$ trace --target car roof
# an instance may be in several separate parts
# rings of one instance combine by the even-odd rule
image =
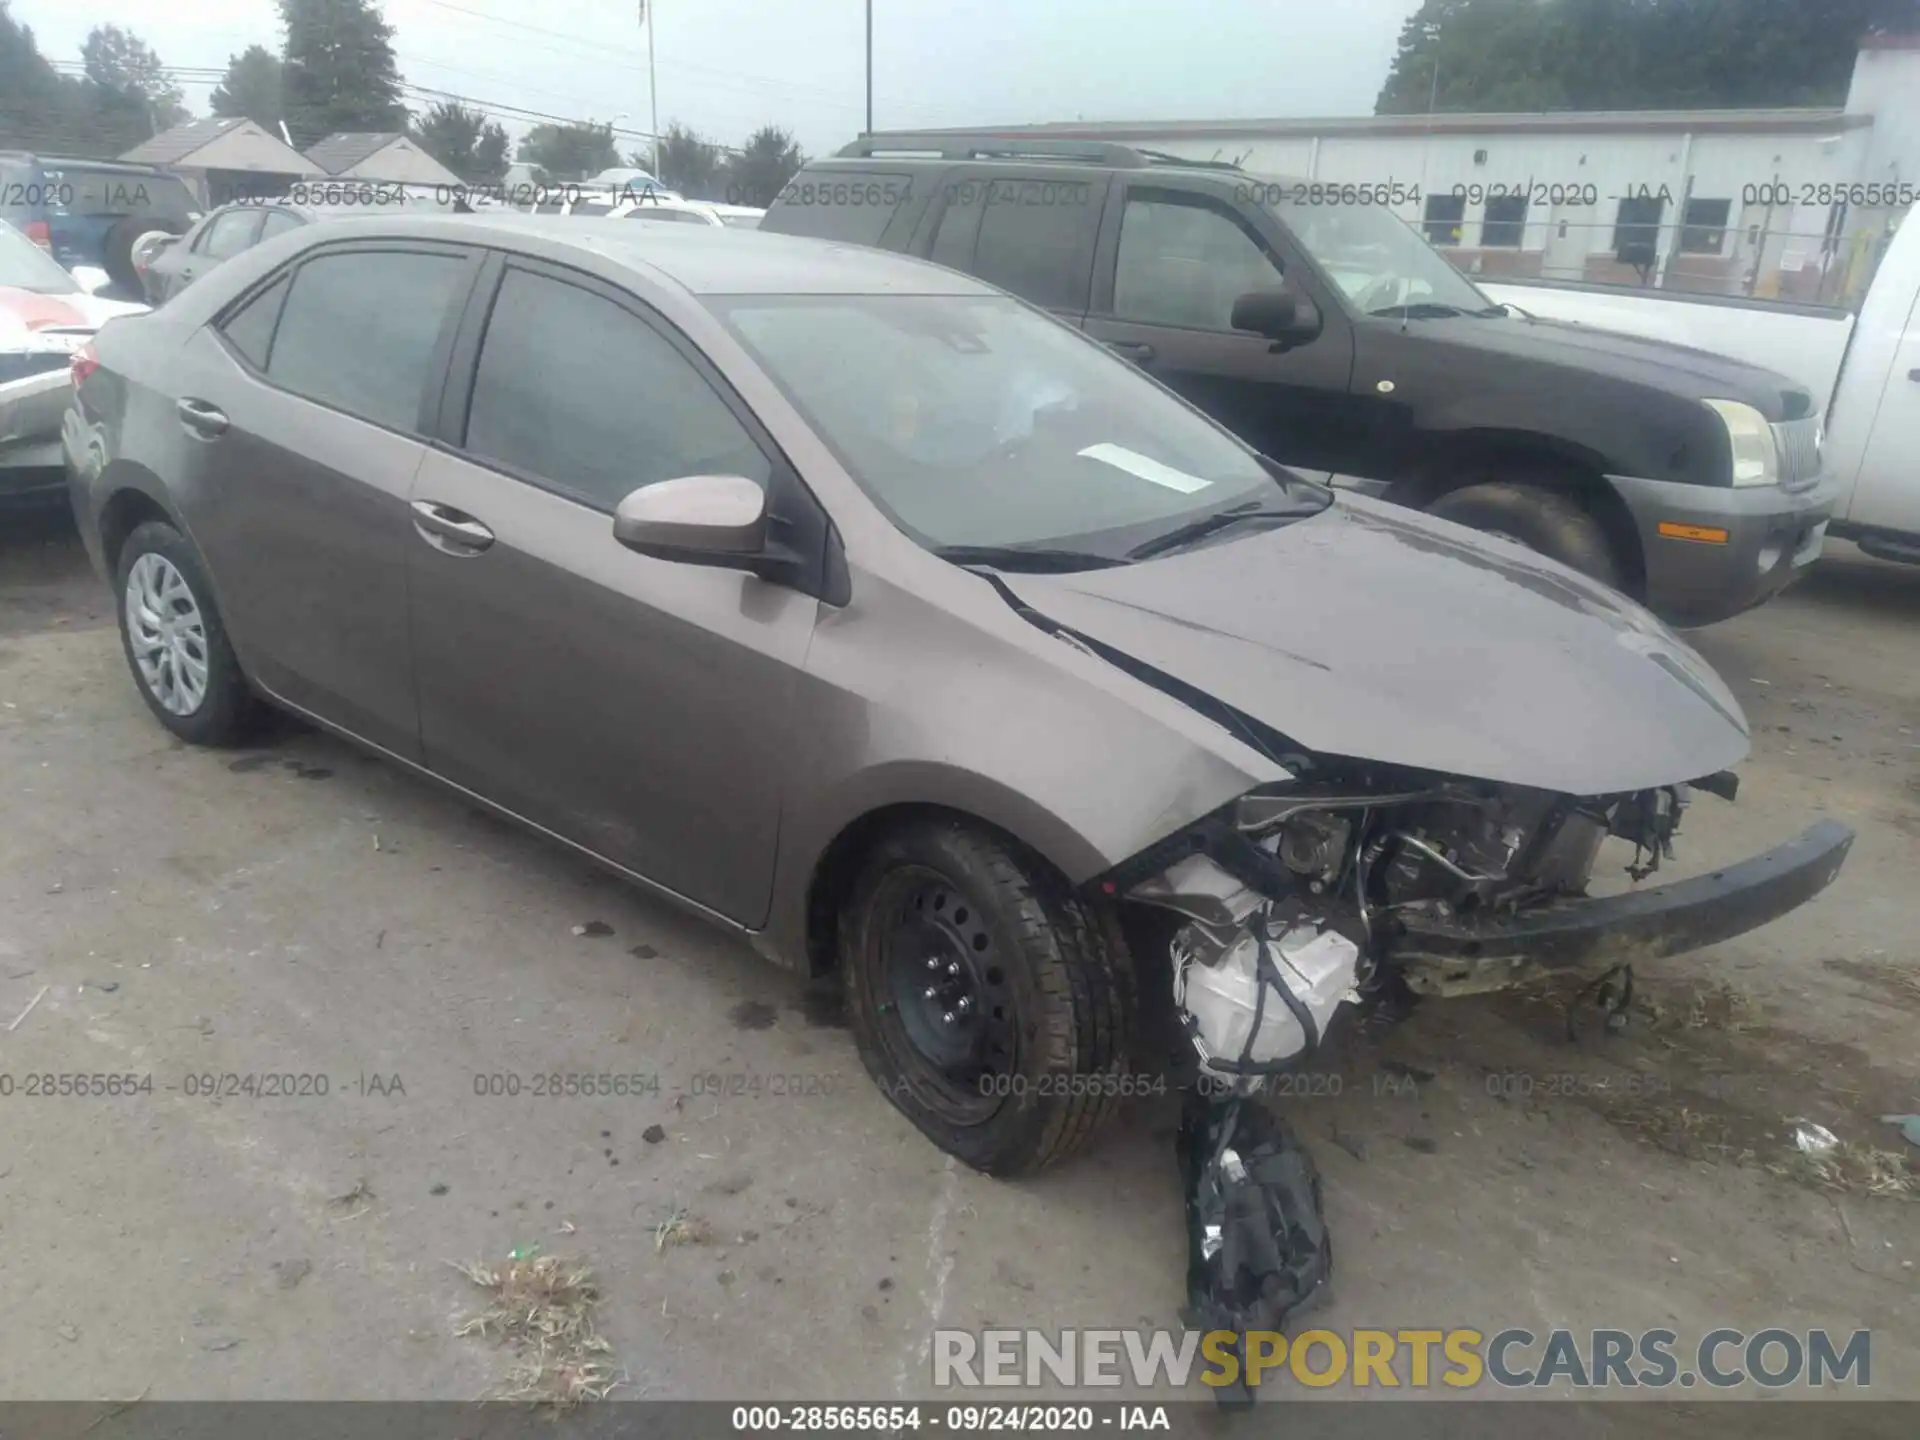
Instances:
[[[741,228],[633,225],[617,219],[512,214],[357,216],[351,223],[357,238],[421,239],[508,247],[529,255],[564,259],[566,251],[589,254],[659,276],[694,294],[911,294],[988,295],[993,288],[944,267],[867,247]]]

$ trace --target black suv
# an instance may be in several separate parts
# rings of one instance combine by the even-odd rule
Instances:
[[[1391,210],[1408,199],[1372,187],[1279,179],[1109,143],[939,132],[870,135],[802,170],[772,204],[760,228],[898,250],[966,271],[1048,310],[1136,362],[1274,460],[1519,541],[1639,597],[1673,623],[1704,625],[1775,594],[1818,556],[1833,493],[1820,479],[1820,416],[1810,393],[1782,376],[1701,351],[1526,316],[1492,302]]]

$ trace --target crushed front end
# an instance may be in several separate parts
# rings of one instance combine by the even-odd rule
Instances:
[[[1338,1005],[1401,983],[1417,995],[1450,996],[1500,989],[1554,969],[1612,970],[1714,944],[1764,925],[1816,896],[1836,878],[1854,837],[1848,826],[1825,820],[1768,853],[1703,876],[1660,886],[1643,885],[1674,854],[1674,841],[1696,791],[1732,800],[1737,784],[1729,772],[1630,793],[1583,797],[1376,765],[1289,756],[1296,780],[1261,788],[1150,847],[1101,878],[1100,890],[1115,900],[1172,911],[1179,919],[1169,947],[1175,998],[1204,1070],[1224,1079],[1274,1071],[1316,1047]],[[1611,835],[1633,844],[1632,891],[1603,899],[1586,893],[1603,843]]]

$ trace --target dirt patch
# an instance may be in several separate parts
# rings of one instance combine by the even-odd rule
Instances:
[[[1434,1008],[1423,1005],[1405,1023],[1378,1033],[1356,1060],[1389,1076],[1408,1074],[1417,1061],[1497,1103],[1543,1112],[1567,1103],[1589,1110],[1635,1140],[1686,1160],[1759,1166],[1780,1177],[1819,1188],[1890,1198],[1915,1197],[1917,1176],[1904,1156],[1873,1144],[1885,1129],[1879,1115],[1911,1109],[1912,1084],[1852,1045],[1810,1037],[1727,983],[1638,978],[1622,1027],[1610,1029],[1584,978],[1558,977],[1547,984],[1497,995],[1447,1002],[1456,1034],[1445,1035]],[[1806,1156],[1794,1147],[1794,1122],[1802,1117],[1830,1128],[1843,1144],[1825,1156]],[[1910,977],[1896,968],[1830,960],[1829,965],[1881,987],[1897,987]]]
[[[1822,962],[1823,967],[1871,986],[1884,998],[1903,1009],[1920,1012],[1920,967],[1911,963],[1901,964],[1882,958],[1871,956],[1858,959],[1831,958]]]

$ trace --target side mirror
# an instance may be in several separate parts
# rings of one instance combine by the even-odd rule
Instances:
[[[767,531],[766,494],[759,484],[738,475],[694,475],[667,480],[632,491],[618,504],[613,521],[613,536],[620,544],[650,557],[683,563],[753,570],[765,551]]]
[[[1312,301],[1286,288],[1271,288],[1247,292],[1234,300],[1229,320],[1234,329],[1249,331],[1279,342],[1304,340],[1318,334],[1321,328],[1321,316]]]
[[[88,294],[96,294],[112,283],[110,275],[106,270],[95,266],[81,265],[73,267],[71,274],[76,283]]]

